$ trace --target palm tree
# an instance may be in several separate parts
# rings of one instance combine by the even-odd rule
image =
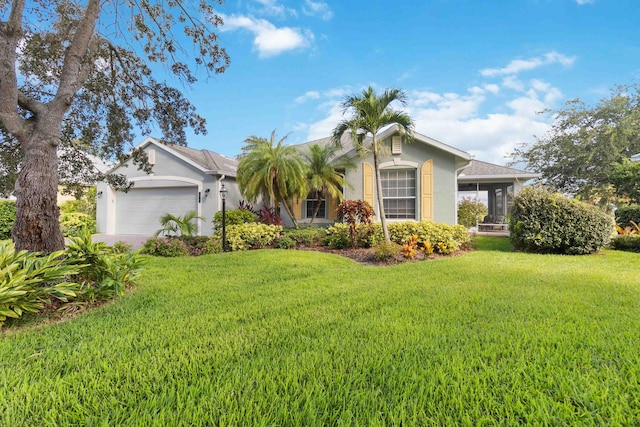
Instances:
[[[174,232],[176,236],[184,235],[182,236],[193,236],[197,231],[197,223],[191,222],[194,220],[202,220],[203,218],[199,216],[196,211],[189,211],[183,216],[178,216],[167,213],[161,217],[160,222],[163,228],[156,231],[155,236],[159,236],[161,234],[170,235]]]
[[[287,136],[276,142],[276,133],[274,129],[269,139],[253,136],[248,137],[242,149],[243,153],[240,155],[236,178],[241,192],[252,204],[259,199],[266,203],[270,203],[278,212],[281,203],[293,222],[295,227],[299,228],[293,212],[292,202],[294,197],[300,197],[306,194],[306,169],[298,151],[295,147],[283,144]]]
[[[349,131],[357,149],[361,154],[365,152],[365,149],[370,148],[373,154],[375,177],[379,212],[385,240],[390,241],[384,209],[379,162],[380,147],[377,134],[383,128],[393,124],[398,125],[400,132],[406,135],[406,139],[411,139],[413,135],[414,125],[413,121],[407,113],[394,110],[390,104],[395,101],[401,102],[402,106],[406,105],[406,93],[396,88],[386,89],[379,97],[374,91],[372,87],[362,90],[361,96],[356,95],[346,96],[342,103],[343,114],[352,109],[352,117],[348,120],[343,120],[333,129],[332,140],[337,146],[341,146],[341,138],[344,133]],[[371,147],[365,147],[368,135],[371,135]]]
[[[342,200],[343,195],[342,190],[345,184],[345,177],[339,173],[337,169],[347,169],[355,167],[351,159],[340,159],[339,163],[333,163],[332,160],[339,147],[335,145],[328,145],[322,146],[318,144],[312,144],[308,151],[302,152],[302,157],[307,165],[307,185],[310,192],[315,194],[317,198],[317,202],[309,224],[310,227],[318,214],[322,199],[328,196]]]

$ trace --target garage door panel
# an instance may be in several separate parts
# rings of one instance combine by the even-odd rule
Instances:
[[[197,209],[197,187],[172,187],[170,188],[153,188],[131,189],[128,193],[118,192],[116,199],[116,234],[126,234],[151,236],[161,228],[160,218],[167,213],[178,216]]]

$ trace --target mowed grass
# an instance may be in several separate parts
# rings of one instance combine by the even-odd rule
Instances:
[[[300,251],[268,250],[175,259],[151,258],[141,285],[117,302],[65,322],[36,329],[5,332],[0,338],[0,418],[4,426],[35,425],[147,426],[186,425],[319,426],[336,425],[639,425],[640,417],[640,255],[613,251],[578,257],[511,253],[508,240],[485,238],[478,241],[480,249],[462,256],[387,267],[362,266],[337,255]]]

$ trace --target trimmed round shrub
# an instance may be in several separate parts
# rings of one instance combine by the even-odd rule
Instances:
[[[5,201],[0,201],[0,240],[4,240],[11,239],[11,233],[13,225],[15,221],[16,209],[16,205],[14,201],[7,200]]]
[[[615,213],[615,218],[616,222],[619,226],[623,228],[627,227],[632,226],[631,220],[637,224],[640,224],[640,205],[630,205],[628,206],[624,206],[618,207]]]
[[[516,250],[521,250],[527,252],[577,255],[594,253],[609,243],[614,229],[613,218],[596,207],[541,188],[528,187],[514,197],[509,224],[511,242]]]
[[[147,240],[142,247],[140,251],[141,253],[155,256],[172,257],[184,256],[189,255],[188,248],[182,240],[174,238],[155,237]]]
[[[226,219],[225,224],[226,226],[237,225],[248,223],[256,222],[257,216],[252,212],[248,210],[244,209],[234,209],[232,210],[227,210],[225,213]],[[222,229],[222,213],[223,212],[219,211],[214,214],[213,222],[215,230],[218,232]]]
[[[387,242],[383,241],[374,246],[374,258],[378,261],[386,261],[394,258],[399,254],[401,250],[401,246],[394,242]]]
[[[59,220],[62,233],[65,237],[71,236],[75,237],[79,236],[83,229],[87,229],[91,234],[95,233],[96,223],[95,219],[89,215],[77,212],[69,212],[61,215]]]
[[[252,249],[259,249],[264,248],[272,244],[275,240],[281,236],[283,228],[282,226],[262,224],[263,223],[246,223],[244,224],[227,226],[227,250],[238,251]]]

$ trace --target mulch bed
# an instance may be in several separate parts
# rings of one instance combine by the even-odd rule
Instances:
[[[311,246],[299,246],[295,248],[298,250],[305,250],[331,253],[350,258],[363,265],[376,266],[383,266],[394,265],[409,262],[416,262],[443,257],[445,255],[433,254],[428,255],[421,251],[418,251],[413,259],[407,259],[402,254],[398,254],[394,257],[389,259],[380,261],[375,258],[375,250],[372,248],[357,248],[333,249],[327,246],[319,245]],[[466,252],[464,251],[458,251],[446,256],[458,256]]]

